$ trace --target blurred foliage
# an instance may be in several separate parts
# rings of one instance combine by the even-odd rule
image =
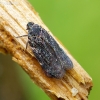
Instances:
[[[89,74],[93,79],[93,82],[94,86],[91,91],[89,96],[89,100],[95,100],[95,99],[99,100],[100,98],[100,86],[99,88],[100,81],[100,77],[99,79],[100,74],[99,70],[100,70],[100,31],[100,0],[29,0],[35,9],[39,14],[43,21],[52,32],[64,45],[70,52],[73,56],[82,66]]]
[[[100,100],[100,95],[99,97],[100,90],[99,86],[100,82],[99,76],[100,74],[99,70],[100,70],[99,66],[100,66],[100,22],[100,0],[76,0],[29,0],[29,1],[33,6],[35,9],[39,14],[43,21],[50,30],[63,44],[70,52],[73,56],[82,66],[89,74],[93,79],[93,82],[94,86],[90,93],[89,98],[89,100]],[[42,100],[40,99],[46,100],[50,100],[44,92],[30,80],[29,76],[17,65],[16,68],[15,66],[18,75],[19,81],[20,79],[20,84],[22,84],[22,88],[25,93],[26,100]],[[1,73],[3,73],[1,69],[0,70],[0,76],[2,75]],[[11,63],[13,62],[8,62]]]
[[[0,100],[28,100],[27,97],[27,96],[24,91],[24,87],[22,87],[23,85],[21,81],[19,81],[19,79],[17,71],[19,72],[19,71],[15,69],[18,67],[15,67],[15,62],[12,61],[11,56],[7,55],[5,56],[1,54],[0,55]]]
[[[100,82],[100,80],[98,76],[100,76],[100,71],[99,73],[100,67],[99,68],[100,64],[100,0],[29,0],[29,1],[33,6],[35,9],[39,14],[43,21],[46,25],[52,32],[64,45],[70,52],[73,56],[82,66],[89,74],[93,79],[93,82],[94,86],[89,96],[89,100],[96,100],[94,99],[100,100],[100,95],[99,97],[100,90],[99,86]],[[38,98],[37,100],[39,100]],[[47,100],[46,98],[45,100]]]

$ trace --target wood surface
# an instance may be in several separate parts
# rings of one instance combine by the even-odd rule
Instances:
[[[88,96],[92,86],[92,79],[88,74],[72,56],[63,46],[53,35],[50,31],[45,25],[40,18],[39,14],[35,11],[33,7],[25,0],[9,0],[11,1],[7,0],[5,2],[1,2],[0,7],[0,52],[4,54],[11,54],[12,56],[12,60],[13,60],[20,65],[23,69],[38,86],[43,89],[52,100],[88,100]],[[44,72],[38,62],[34,56],[30,47],[29,45],[27,49],[26,50],[27,37],[19,38],[15,38],[15,37],[27,34],[26,25],[26,24],[31,21],[40,25],[48,31],[55,39],[59,44],[64,51],[65,51],[72,61],[74,66],[74,68],[66,72],[65,76],[61,79],[50,78],[45,75]]]

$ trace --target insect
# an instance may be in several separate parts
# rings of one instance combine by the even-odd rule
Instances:
[[[29,44],[32,49],[33,52],[36,58],[42,67],[42,68],[48,77],[57,78],[62,78],[64,75],[67,69],[68,70],[72,68],[73,68],[73,64],[69,57],[68,57],[62,49],[50,34],[48,34],[48,32],[43,28],[39,25],[32,22],[28,22],[27,26],[28,34],[29,35],[17,36],[20,37],[28,36],[28,41],[26,45],[26,49],[28,44]]]

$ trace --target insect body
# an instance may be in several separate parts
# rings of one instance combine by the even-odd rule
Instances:
[[[58,44],[51,35],[49,35],[47,31],[43,28],[37,24],[32,23],[34,22],[30,22],[27,24],[28,36],[28,42],[31,47],[34,54],[36,58],[42,67],[48,77],[61,78],[63,77],[66,71],[67,70],[73,68],[73,64],[71,60],[70,59],[60,47]]]

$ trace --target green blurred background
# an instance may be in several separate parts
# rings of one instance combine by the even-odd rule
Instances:
[[[43,21],[50,30],[64,45],[70,52],[72,55],[89,74],[92,77],[94,86],[91,91],[89,96],[89,100],[100,100],[100,86],[99,88],[100,80],[99,78],[100,74],[100,28],[100,0],[54,0],[29,0],[29,1],[33,6],[40,16]],[[3,61],[1,63],[1,58],[5,57],[4,58],[8,63],[10,62],[14,63],[12,69],[18,70],[12,75],[13,74],[11,74],[8,79],[2,78],[1,77],[3,75],[2,73],[4,69],[3,67],[0,67],[1,73],[0,72],[0,78],[2,82],[0,82],[0,88],[3,84],[5,88],[5,85],[2,83],[10,80],[12,76],[17,80],[19,80],[14,82],[20,85],[21,89],[23,90],[17,91],[22,93],[22,95],[18,97],[20,98],[18,99],[8,99],[0,98],[0,100],[50,100],[46,94],[30,80],[29,76],[17,65],[15,67],[15,63],[11,61],[11,57],[8,56],[8,58],[1,55],[0,56],[0,66],[4,66]],[[3,94],[0,90],[0,97],[3,97]],[[15,73],[19,76],[13,76]],[[15,92],[12,88],[11,90],[13,90],[15,94]],[[9,59],[10,57],[10,61]]]

